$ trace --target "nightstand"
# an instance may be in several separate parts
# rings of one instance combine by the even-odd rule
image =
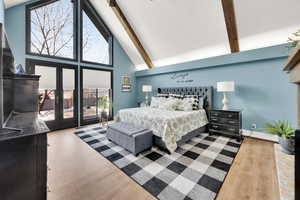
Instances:
[[[239,142],[242,138],[241,130],[242,128],[242,111],[240,110],[231,110],[211,109],[213,110],[209,110],[209,134],[221,134],[237,138]]]

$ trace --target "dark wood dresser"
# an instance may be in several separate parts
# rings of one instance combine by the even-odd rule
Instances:
[[[26,113],[20,113],[12,114],[10,118],[7,122],[7,126],[15,128],[3,128],[0,132],[0,199],[3,200],[47,200],[47,133],[49,130],[45,123],[37,118],[37,113],[33,112],[28,112]]]
[[[240,110],[229,110],[211,109],[213,110],[209,110],[209,133],[212,134],[221,134],[233,137],[236,137],[239,142],[242,138],[241,130],[242,128],[242,111]]]

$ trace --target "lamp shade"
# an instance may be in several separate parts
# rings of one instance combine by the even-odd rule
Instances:
[[[142,87],[142,91],[145,92],[152,92],[152,86],[150,85],[143,85]]]
[[[234,92],[235,88],[235,83],[232,81],[227,81],[223,82],[217,82],[217,91],[220,92]]]

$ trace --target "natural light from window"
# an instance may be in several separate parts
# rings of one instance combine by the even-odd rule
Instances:
[[[82,47],[83,45],[83,60],[85,61],[99,63],[109,65],[110,63],[110,57],[109,50],[110,52],[109,42],[105,39],[91,20],[83,10],[82,16],[83,36]]]
[[[73,14],[73,5],[72,1],[68,0],[61,0],[41,7],[33,8],[30,12],[31,22],[30,20],[31,30],[30,53],[40,54],[44,55],[69,58],[74,58],[74,47]]]

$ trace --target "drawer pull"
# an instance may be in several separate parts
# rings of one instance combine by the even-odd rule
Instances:
[[[237,129],[230,128],[227,130],[234,131]]]
[[[234,115],[229,114],[228,117],[232,117]]]
[[[216,119],[212,118],[213,121],[219,121]]]
[[[211,126],[214,128],[218,128],[219,127],[215,125]]]

